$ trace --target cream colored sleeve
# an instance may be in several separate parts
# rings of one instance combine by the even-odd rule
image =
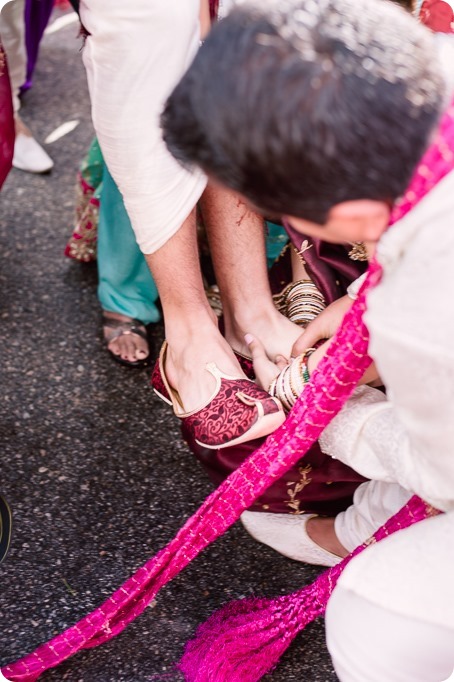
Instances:
[[[363,386],[357,389],[344,408],[325,430],[320,440],[321,447],[324,452],[341,460],[363,475],[374,480],[389,482],[397,482],[408,491],[417,494],[437,508],[444,510],[454,510],[454,455],[452,445],[446,442],[447,430],[454,437],[452,426],[447,429],[445,423],[439,435],[433,432],[431,440],[421,442],[414,433],[410,433],[399,418],[397,411],[379,390]],[[444,409],[440,415],[440,421],[447,414]]]
[[[141,250],[146,254],[155,252],[173,236],[196,204],[206,184],[205,176],[197,171],[189,172],[181,167],[168,152],[163,142],[159,122],[161,111],[168,96],[192,61],[199,44],[199,0],[171,3],[166,0],[81,0],[81,20],[90,34],[83,50],[83,57],[87,72],[94,125],[107,165],[121,192]]]
[[[370,332],[370,353],[387,388],[387,398],[371,387],[360,387],[323,434],[321,443],[324,450],[350,465],[365,476],[384,481],[394,481],[442,510],[454,509],[454,233],[453,226],[454,204],[454,172],[449,172],[407,216],[389,230],[380,241],[377,252],[384,269],[382,281],[368,296],[368,309],[365,320]]]

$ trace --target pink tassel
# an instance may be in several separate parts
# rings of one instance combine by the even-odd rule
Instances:
[[[245,682],[256,682],[273,669],[296,635],[317,617],[324,614],[328,601],[340,575],[349,561],[371,544],[419,521],[440,513],[415,496],[368,541],[359,547],[341,562],[318,577],[312,584],[293,594],[272,599],[248,599],[233,601],[215,613],[199,629],[195,639],[188,644],[179,666],[187,682],[231,682],[236,679]]]

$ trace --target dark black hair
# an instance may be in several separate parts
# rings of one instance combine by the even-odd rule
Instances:
[[[414,11],[415,9],[415,0],[392,0],[392,2],[401,6],[410,11]]]
[[[212,31],[185,76],[169,98],[162,117],[164,139],[172,154],[185,165],[196,165],[223,184],[241,193],[266,215],[293,215],[323,224],[331,207],[343,201],[366,198],[392,202],[404,191],[414,169],[424,151],[439,114],[442,86],[435,62],[431,34],[398,6],[379,0],[260,0],[260,5],[246,4],[237,8]]]

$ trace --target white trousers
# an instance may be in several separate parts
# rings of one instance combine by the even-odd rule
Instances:
[[[333,659],[334,666],[341,682],[441,682],[449,679],[454,670],[454,582],[453,577],[454,555],[454,510],[438,515],[432,515],[420,522],[398,530],[379,542],[372,544],[350,562],[341,575],[328,605],[326,616],[327,644]]]
[[[25,42],[25,25],[24,12],[25,0],[11,0],[3,5],[0,12],[0,34],[2,42],[8,61],[8,68],[12,91],[14,112],[16,113],[20,108],[19,91],[26,78],[26,68],[27,60]]]
[[[454,679],[454,630],[424,621],[410,618],[383,608],[339,585],[335,590],[329,602],[326,614],[326,632],[328,648],[332,657],[335,670],[341,682],[440,682]]]
[[[344,512],[338,514],[335,520],[335,532],[342,545],[350,552],[365,541],[392,516],[407,503],[411,495],[396,483],[388,483],[377,481],[369,481],[360,485],[354,493],[353,504]]]
[[[175,234],[195,206],[206,184],[205,176],[199,171],[190,172],[182,168],[168,152],[162,139],[159,118],[167,98],[190,64],[199,46],[199,0],[181,0],[177,2],[161,0],[82,0],[80,8],[81,19],[89,34],[83,51],[92,105],[93,122],[107,165],[121,192],[140,248],[146,255],[155,252]]]

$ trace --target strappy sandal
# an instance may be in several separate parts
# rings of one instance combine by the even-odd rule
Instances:
[[[144,324],[139,319],[123,320],[119,320],[102,315],[102,319],[104,343],[107,350],[113,359],[120,364],[134,368],[142,368],[148,365],[150,360],[149,355],[142,359],[134,361],[129,361],[114,353],[108,347],[111,342],[121,336],[134,334],[140,337],[148,343],[148,335]]]
[[[5,499],[0,494],[0,565],[5,558],[8,552],[11,538],[12,522],[12,516],[10,508]]]

